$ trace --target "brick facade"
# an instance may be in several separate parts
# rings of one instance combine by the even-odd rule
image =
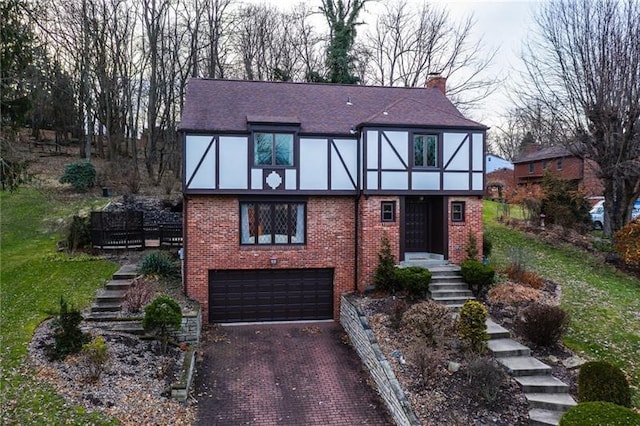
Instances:
[[[300,268],[334,268],[334,317],[339,318],[339,302],[341,293],[354,291],[355,284],[355,202],[353,197],[309,197],[307,203],[306,245],[302,246],[240,246],[240,211],[238,198],[233,196],[187,196],[185,216],[187,237],[185,244],[186,292],[188,296],[200,302],[203,309],[203,320],[208,323],[208,270],[213,269],[233,270],[240,269]],[[277,257],[277,265],[271,266],[271,256]]]
[[[448,233],[448,241],[449,261],[455,264],[459,264],[467,258],[467,249],[470,235],[474,234],[476,238],[479,257],[482,258],[483,240],[482,213],[482,199],[479,197],[452,197],[448,199],[449,204]],[[464,222],[453,222],[451,219],[451,203],[460,201],[465,202],[465,218]]]
[[[387,196],[369,196],[367,197],[361,197],[359,204],[359,211],[358,262],[358,282],[359,290],[363,291],[365,286],[373,283],[374,275],[378,262],[378,254],[381,248],[381,240],[383,235],[386,234],[391,246],[391,251],[398,263],[400,260],[400,202],[399,197]],[[381,203],[384,201],[390,201],[395,202],[395,222],[382,222],[381,217]]]
[[[208,284],[209,270],[271,269],[326,268],[334,268],[334,318],[339,318],[341,294],[355,291],[364,291],[365,286],[372,284],[375,270],[377,266],[382,236],[386,234],[397,262],[401,261],[400,244],[401,235],[400,196],[363,196],[357,201],[352,197],[323,196],[307,198],[306,231],[306,244],[302,246],[240,246],[240,212],[239,201],[236,196],[189,196],[185,199],[185,225],[186,229],[185,256],[186,294],[202,304],[203,321],[208,323],[209,303]],[[453,201],[465,201],[465,222],[452,222],[450,213],[448,219],[448,257],[450,262],[460,264],[466,257],[466,249],[471,231],[476,235],[480,256],[482,252],[482,199],[478,197],[448,197],[449,213]],[[395,221],[383,222],[381,218],[381,202],[395,202]],[[278,258],[275,266],[270,263],[273,257]],[[359,224],[356,232],[356,208]]]

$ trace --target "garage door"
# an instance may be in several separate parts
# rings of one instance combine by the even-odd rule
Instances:
[[[209,275],[209,320],[215,323],[236,322],[307,320],[332,319],[333,315],[333,269],[271,269],[267,270],[210,270]]]

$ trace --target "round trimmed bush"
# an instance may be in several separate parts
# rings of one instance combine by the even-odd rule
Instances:
[[[581,403],[573,407],[564,414],[560,420],[559,426],[640,426],[640,415],[628,408],[608,402],[598,401]]]
[[[427,269],[413,266],[414,267],[398,268],[395,269],[395,281],[399,289],[405,289],[409,295],[414,298],[424,298],[429,288],[432,276],[431,272]]]
[[[461,263],[461,274],[465,282],[470,285],[472,291],[475,297],[480,298],[484,297],[495,278],[495,270],[490,266],[476,260],[467,260]]]
[[[178,303],[170,297],[165,295],[161,295],[154,299],[145,309],[145,315],[142,321],[142,325],[145,331],[153,334],[160,341],[162,353],[166,353],[167,345],[170,337],[172,333],[180,329],[182,321],[182,310]]]
[[[444,305],[431,300],[427,300],[410,306],[403,314],[402,321],[406,328],[415,336],[424,342],[427,346],[436,347],[445,344],[452,333],[453,327],[453,321],[450,309]]]
[[[604,401],[609,402],[626,407],[631,407],[631,394],[629,384],[623,372],[618,367],[603,361],[586,362],[580,369],[578,379],[578,398],[580,402],[599,401]]]
[[[475,353],[483,353],[486,348],[486,344],[489,338],[487,331],[487,327],[486,323],[488,315],[487,308],[480,302],[473,300],[467,300],[462,307],[459,314],[457,326],[458,326],[458,332],[462,340],[467,342],[471,351]]]
[[[88,161],[81,161],[83,162],[70,163],[65,166],[65,170],[63,176],[60,177],[59,182],[62,183],[69,183],[76,191],[83,192],[94,186],[96,177],[96,171],[94,165]]]

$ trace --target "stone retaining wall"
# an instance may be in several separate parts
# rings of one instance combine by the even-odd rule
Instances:
[[[348,296],[342,295],[341,302],[340,322],[347,333],[353,345],[376,384],[378,391],[386,405],[389,412],[397,425],[403,425],[415,426],[420,424],[409,403],[387,360],[381,350],[369,325],[365,316],[359,308],[349,300]]]
[[[198,309],[197,311],[183,313],[182,320],[182,324],[180,332],[175,334],[175,337],[177,341],[191,345],[198,345],[200,341],[200,337],[202,326],[202,310]]]

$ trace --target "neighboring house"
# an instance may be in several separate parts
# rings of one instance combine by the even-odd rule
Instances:
[[[475,235],[480,253],[482,248],[482,204],[486,126],[465,118],[444,95],[445,79],[438,77],[429,81],[426,88],[400,88],[273,82],[192,79],[189,83],[180,129],[184,142],[184,258],[186,294],[202,303],[205,322],[323,319],[338,318],[341,293],[359,291],[372,284],[383,235],[387,236],[397,261],[412,258],[437,258],[456,263],[463,261],[470,234]]]
[[[500,157],[492,154],[487,154],[485,157],[485,171],[487,174],[501,169],[507,169],[512,170],[515,168],[511,162]]]
[[[517,186],[540,185],[546,173],[550,173],[559,178],[575,182],[577,188],[581,189],[588,196],[596,196],[604,194],[601,180],[597,176],[597,165],[591,160],[581,158],[573,154],[566,148],[562,146],[554,146],[541,149],[533,145],[526,154],[513,161],[514,165],[515,182]]]

